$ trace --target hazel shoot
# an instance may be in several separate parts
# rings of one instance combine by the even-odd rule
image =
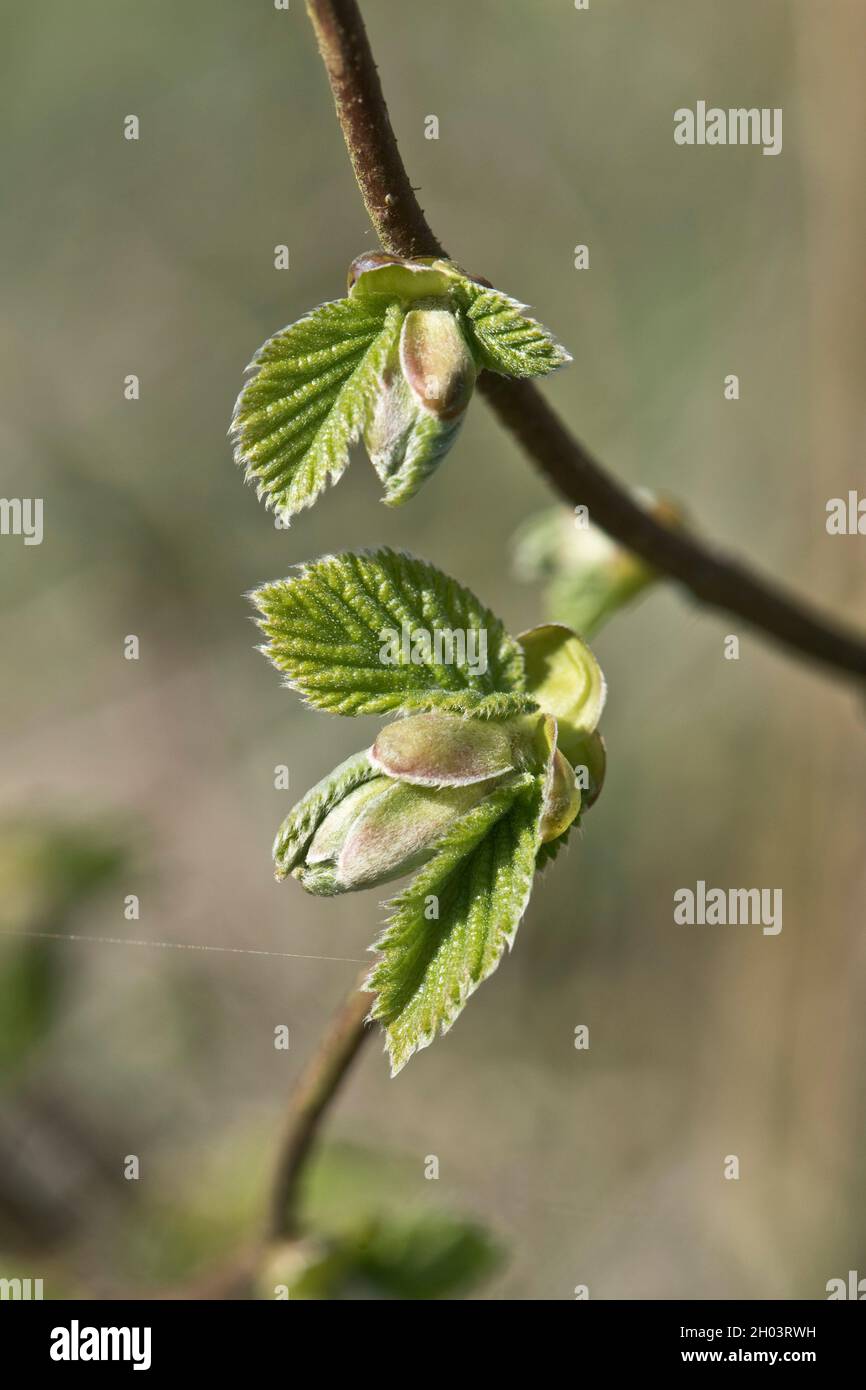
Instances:
[[[347,297],[323,304],[267,340],[249,366],[250,377],[237,399],[231,426],[236,458],[263,501],[286,521],[315,502],[325,487],[339,478],[348,464],[350,447],[361,438],[384,488],[384,502],[396,506],[412,496],[450,450],[466,413],[479,372],[484,369],[517,378],[547,374],[572,360],[547,330],[525,313],[525,306],[443,258],[402,258],[375,251],[358,256],[349,268]]]
[[[515,636],[469,590],[431,565],[405,553],[383,550],[325,557],[254,593],[267,654],[289,686],[314,707],[339,715],[391,715],[371,746],[348,758],[306,793],[279,827],[273,852],[277,878],[294,877],[308,893],[327,897],[405,880],[390,901],[387,925],[373,947],[379,956],[364,987],[374,996],[372,1014],[384,1027],[393,1073],[452,1025],[475,988],[494,971],[514,940],[538,871],[556,856],[598,796],[604,782],[606,751],[598,727],[606,699],[605,679],[589,647],[571,629],[552,623]],[[381,640],[383,626],[485,633],[487,658],[482,667],[468,659],[469,642],[453,649],[453,660],[384,661]],[[390,261],[360,273],[391,273]],[[415,283],[430,287],[424,269]]]

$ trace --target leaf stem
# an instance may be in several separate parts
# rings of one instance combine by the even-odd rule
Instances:
[[[484,373],[478,385],[502,423],[511,431],[553,488],[570,504],[587,506],[594,522],[663,575],[683,586],[702,605],[732,614],[790,652],[842,674],[866,678],[866,638],[820,614],[809,605],[687,531],[670,529],[647,513],[570,432],[533,384]],[[410,182],[398,148],[371,48],[356,0],[307,0],[307,7],[329,80],[344,139],[370,219],[384,250],[401,256],[446,254],[429,225]]]

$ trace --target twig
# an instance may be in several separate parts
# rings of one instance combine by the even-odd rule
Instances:
[[[307,1157],[321,1121],[371,1030],[365,1022],[373,997],[361,989],[368,972],[366,968],[335,1016],[312,1061],[302,1076],[290,1103],[287,1126],[280,1146],[272,1191],[267,1237],[271,1241],[289,1239],[298,1234],[299,1185]]]
[[[866,639],[839,625],[686,531],[672,530],[646,513],[571,434],[534,385],[483,373],[479,387],[502,422],[511,430],[546,478],[569,503],[587,506],[594,522],[659,572],[679,583],[703,605],[728,612],[791,651],[850,676],[866,677]],[[407,176],[393,130],[357,0],[307,0],[307,8],[329,79],[342,132],[365,205],[383,249],[399,256],[446,254],[430,227]]]

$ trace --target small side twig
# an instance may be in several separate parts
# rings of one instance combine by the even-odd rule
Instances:
[[[299,1233],[299,1195],[300,1181],[307,1158],[321,1122],[371,1029],[366,1022],[373,996],[362,989],[367,974],[365,970],[333,1018],[311,1062],[303,1074],[290,1101],[286,1127],[280,1144],[272,1190],[266,1238],[270,1241],[290,1239]]]
[[[483,374],[478,386],[502,422],[511,431],[555,490],[570,504],[587,506],[595,523],[706,606],[728,612],[788,650],[843,674],[866,677],[866,640],[716,550],[692,533],[671,529],[651,516],[611,477],[571,433],[532,383]],[[356,0],[307,0],[307,8],[329,79],[343,136],[370,219],[384,250],[401,256],[446,254],[416,198],[397,145],[371,48]]]

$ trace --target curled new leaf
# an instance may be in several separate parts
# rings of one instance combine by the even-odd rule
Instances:
[[[371,763],[383,773],[423,786],[465,785],[488,780],[523,764],[528,748],[527,721],[487,721],[480,723],[437,713],[424,713],[394,722],[382,730],[370,752]]]
[[[412,496],[449,450],[464,417],[473,390],[477,371],[475,362],[457,319],[448,306],[412,308],[406,313],[398,340],[392,347],[379,392],[372,408],[364,436],[370,458],[385,487],[385,501],[392,506]]]
[[[358,787],[376,777],[376,770],[370,761],[368,752],[364,751],[347,759],[311,789],[292,810],[280,826],[274,843],[273,852],[277,878],[285,878],[301,859],[319,827],[330,811]]]
[[[314,837],[296,875],[309,892],[330,895],[386,884],[422,866],[431,857],[442,838],[472,809],[488,799],[492,786],[478,783],[432,789],[382,776],[357,789],[327,817]]]
[[[606,701],[606,683],[601,669],[588,645],[566,626],[546,623],[519,636],[525,659],[526,678],[529,688],[542,708],[556,717],[559,725],[559,742],[570,758],[597,727]]]

